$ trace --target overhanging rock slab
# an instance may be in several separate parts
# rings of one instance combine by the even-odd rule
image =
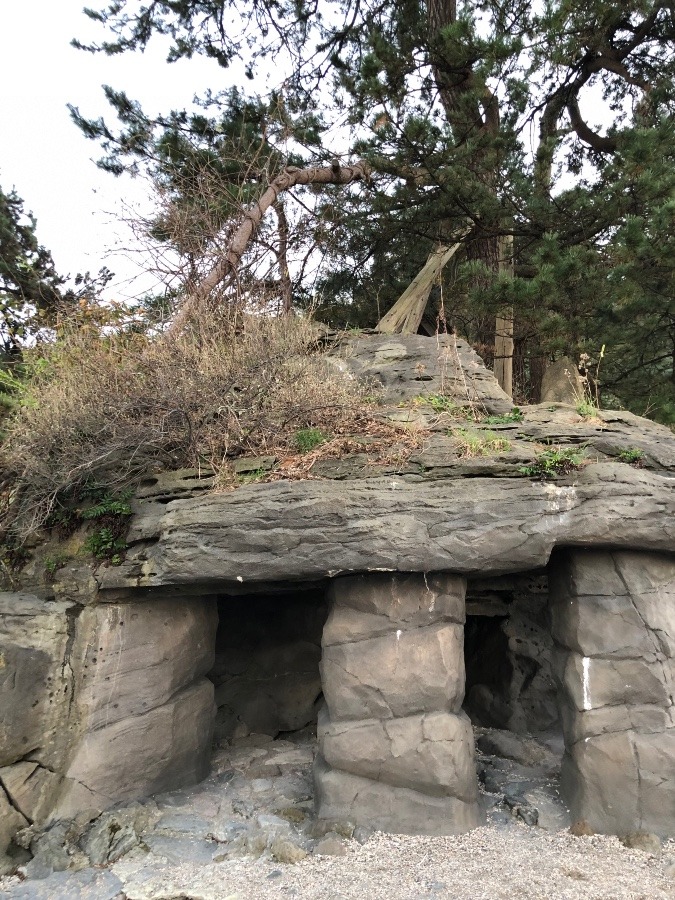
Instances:
[[[122,566],[99,569],[98,576],[101,590],[217,585],[239,590],[254,582],[318,580],[352,572],[385,571],[478,573],[488,570],[496,574],[544,567],[554,546],[608,547],[672,552],[675,548],[675,480],[666,475],[640,471],[616,462],[590,465],[566,482],[543,482],[524,477],[503,479],[471,478],[426,483],[393,476],[356,482],[313,481],[251,485],[232,492],[162,504],[149,501],[138,505],[129,538],[132,547]]]

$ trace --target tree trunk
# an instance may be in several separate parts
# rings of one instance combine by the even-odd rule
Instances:
[[[331,184],[346,185],[359,180],[367,180],[371,174],[367,162],[359,161],[350,166],[341,166],[337,163],[326,167],[311,167],[302,169],[294,166],[288,167],[271,182],[258,200],[246,210],[242,222],[233,234],[227,251],[211,270],[195,287],[185,300],[171,327],[171,331],[179,330],[193,311],[229,276],[235,273],[250,241],[268,209],[276,203],[281,193],[298,185],[319,184]]]
[[[495,336],[494,373],[500,386],[509,397],[513,396],[514,313],[513,308],[509,307],[496,319]],[[513,277],[513,236],[507,235],[500,240],[500,250],[499,267],[501,272]]]
[[[449,248],[444,246],[439,247],[431,253],[425,265],[394,305],[374,328],[377,332],[388,334],[400,333],[405,334],[416,334],[420,326],[433,284],[445,265],[463,244],[459,242]]]
[[[277,218],[278,246],[277,259],[280,277],[283,315],[288,315],[292,314],[292,284],[289,271],[287,255],[289,230],[288,221],[285,212],[283,201],[279,199],[274,203],[274,208]]]
[[[468,50],[464,62],[450,64],[445,54],[442,41],[436,42],[435,35],[457,21],[457,0],[427,0],[427,7],[430,37],[430,63],[441,102],[455,141],[459,145],[469,138],[484,135],[497,136],[500,129],[500,115],[498,99],[485,82],[477,81],[473,60]],[[482,263],[486,272],[476,276],[474,286],[480,288],[490,285],[499,271],[499,259],[500,253],[498,233],[499,223],[489,231],[478,221],[472,239],[466,243],[467,259]],[[479,341],[483,355],[488,355],[495,343],[492,321],[479,324]],[[497,171],[489,166],[482,166],[477,158],[476,169],[485,171],[484,182],[492,194],[497,194]],[[477,148],[476,153],[483,157],[486,151]]]

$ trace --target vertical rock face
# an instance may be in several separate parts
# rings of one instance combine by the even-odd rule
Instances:
[[[131,799],[196,782],[207,775],[214,716],[213,685],[205,676],[213,668],[217,615],[213,598],[159,599],[125,604],[103,604],[84,609],[80,616],[73,651],[74,665],[80,678],[75,698],[81,735],[64,774],[66,778],[52,817],[69,817],[84,808],[104,809],[113,802]]]
[[[558,648],[556,670],[559,685],[566,747],[562,776],[563,789],[573,814],[599,832],[616,833],[644,830],[671,837],[675,831],[675,709],[673,705],[675,674],[675,571],[671,557],[657,554],[625,552],[567,551],[553,568],[551,599],[553,636]]]
[[[323,636],[322,679],[326,704],[319,721],[319,755],[315,770],[318,814],[324,818],[345,818],[386,831],[423,834],[450,834],[467,830],[479,824],[472,728],[461,709],[464,693],[463,635],[465,580],[451,575],[374,574],[337,579],[329,590],[332,607]]]
[[[25,593],[0,594],[0,819],[0,856],[14,832],[27,824],[65,817],[87,809],[101,810],[114,803],[201,780],[207,773],[214,714],[213,685],[205,676],[213,666],[217,613],[212,598],[176,598],[87,606],[45,601]]]
[[[76,732],[76,719],[73,715],[73,698],[76,687],[76,678],[72,665],[72,652],[76,633],[78,608],[66,602],[45,602],[31,593],[0,593],[0,874],[12,868],[12,863],[3,855],[16,831],[35,821],[44,821],[50,812],[61,787],[73,736]]]

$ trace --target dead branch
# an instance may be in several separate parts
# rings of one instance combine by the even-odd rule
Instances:
[[[296,167],[289,167],[273,179],[259,199],[247,209],[241,223],[234,233],[230,241],[228,250],[205,277],[199,282],[191,292],[174,322],[173,330],[179,329],[186,317],[192,309],[200,304],[229,276],[235,274],[252,237],[262,221],[268,209],[276,204],[280,194],[298,185],[327,185],[331,184],[344,185],[369,178],[370,169],[366,161],[359,161],[349,166],[342,166],[335,162],[332,166],[300,168]]]

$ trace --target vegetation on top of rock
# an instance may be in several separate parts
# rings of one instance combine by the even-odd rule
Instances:
[[[627,448],[620,451],[617,455],[617,459],[625,463],[638,466],[643,462],[645,456],[644,451],[638,448]]]
[[[104,487],[104,494],[83,508],[83,518],[127,516],[127,498],[118,495],[125,487],[162,468],[207,467],[219,474],[239,455],[298,450],[298,434],[307,433],[311,444],[317,434],[351,430],[370,420],[363,397],[372,395],[373,385],[362,385],[326,362],[309,321],[293,317],[231,316],[225,312],[204,310],[177,333],[158,337],[134,329],[98,327],[91,321],[69,320],[62,324],[55,341],[24,350],[22,399],[6,422],[6,434],[0,450],[3,485],[2,532],[22,536],[70,512],[72,498],[81,497],[93,481]],[[105,533],[90,547],[95,554],[118,552],[117,535]]]
[[[503,438],[491,431],[476,431],[465,428],[459,428],[448,431],[448,436],[452,437],[457,441],[458,455],[464,457],[488,456],[494,453],[508,452],[511,448],[511,444],[507,439]]]
[[[456,418],[467,419],[472,419],[476,417],[474,409],[468,405],[464,405],[458,401],[456,397],[446,395],[446,394],[438,393],[434,394],[419,395],[412,400],[415,406],[429,406],[439,415],[444,413],[452,416]],[[406,405],[404,402],[399,405]]]
[[[598,411],[597,405],[591,399],[581,399],[576,405],[576,412],[581,416],[585,418],[590,418],[597,415]]]
[[[482,418],[482,423],[490,425],[505,424],[518,423],[523,421],[523,415],[520,409],[516,406],[508,413],[501,415],[488,415]]]
[[[546,450],[537,456],[532,464],[520,467],[520,472],[525,475],[545,479],[555,478],[579,469],[583,463],[584,455],[584,447],[559,447]]]

